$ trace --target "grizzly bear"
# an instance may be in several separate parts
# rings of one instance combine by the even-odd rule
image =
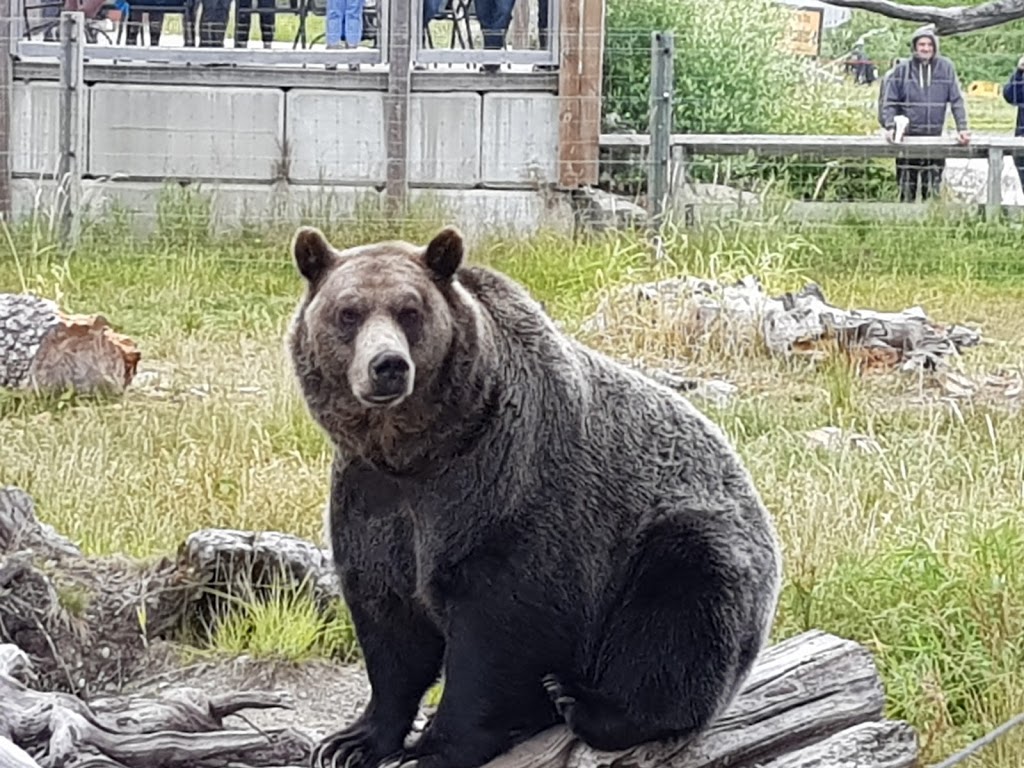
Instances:
[[[616,751],[654,740],[695,738],[733,701],[765,642],[777,607],[781,560],[774,528],[749,474],[721,431],[679,394],[562,334],[524,287],[494,269],[464,265],[464,240],[454,227],[442,228],[425,247],[394,240],[336,250],[316,228],[301,227],[293,240],[293,258],[307,286],[288,331],[287,350],[306,407],[334,446],[329,506],[331,548],[371,685],[371,698],[359,719],[319,742],[311,764],[370,767],[409,760],[419,768],[476,768],[528,737],[561,722],[593,749]],[[417,742],[408,738],[423,695],[444,671],[444,688],[437,710]]]

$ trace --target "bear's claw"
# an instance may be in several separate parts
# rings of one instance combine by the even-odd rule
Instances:
[[[553,674],[549,674],[544,677],[542,682],[548,695],[554,704],[560,716],[566,718],[576,702],[576,698],[569,693],[557,676]]]

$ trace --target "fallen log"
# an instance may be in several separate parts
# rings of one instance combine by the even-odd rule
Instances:
[[[64,313],[54,302],[26,293],[16,294],[0,293],[0,388],[59,394],[70,390],[79,394],[120,395],[134,378],[141,355],[133,341],[113,330],[104,316],[71,314]]]
[[[240,768],[258,768],[297,765],[307,762],[314,743],[309,736],[290,728],[261,731],[223,728],[223,717],[245,709],[290,708],[289,697],[279,693],[256,691],[233,692],[210,697],[193,687],[176,690],[160,698],[135,697],[106,697],[87,703],[67,693],[32,691],[0,667],[0,701],[5,702],[0,717],[0,758],[18,766],[77,765],[84,760],[113,768],[219,768],[230,765]]]
[[[581,330],[588,333],[633,333],[637,327],[653,328],[686,346],[701,349],[712,346],[735,352],[809,358],[821,361],[841,352],[860,370],[932,370],[947,367],[947,360],[982,342],[979,332],[960,325],[949,326],[932,321],[920,306],[910,307],[898,312],[883,312],[867,309],[844,309],[830,304],[817,284],[808,284],[798,291],[770,297],[755,277],[748,275],[734,284],[721,284],[711,280],[686,277],[628,286],[603,299],[595,313],[583,323]]]

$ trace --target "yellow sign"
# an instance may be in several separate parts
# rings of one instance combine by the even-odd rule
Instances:
[[[781,46],[793,54],[817,57],[820,53],[823,16],[823,11],[819,9],[805,8],[794,8],[791,14]]]

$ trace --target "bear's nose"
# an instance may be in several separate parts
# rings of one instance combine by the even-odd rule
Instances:
[[[404,356],[391,352],[382,352],[373,357],[369,364],[371,379],[378,394],[398,394],[404,390],[407,376],[410,366]]]

